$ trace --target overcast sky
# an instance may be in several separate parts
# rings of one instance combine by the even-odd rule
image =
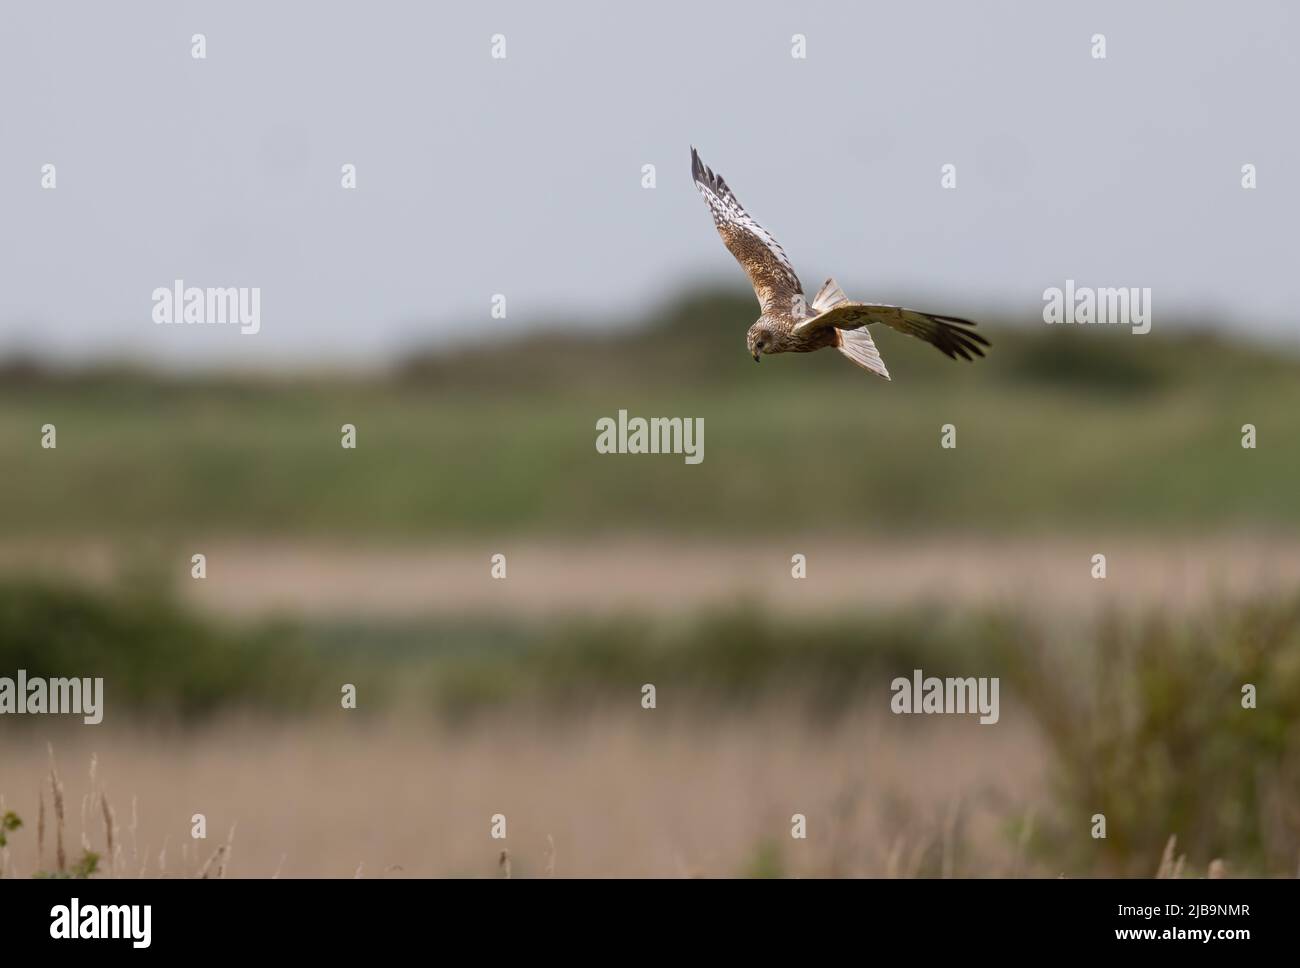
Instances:
[[[566,319],[585,326],[637,314],[693,284],[745,285],[688,177],[691,143],[784,246],[810,291],[831,274],[857,299],[908,299],[963,316],[998,307],[1037,316],[1047,286],[1150,286],[1156,327],[1186,312],[1263,336],[1292,337],[1300,327],[1294,303],[1300,170],[1300,33],[1293,3],[709,3],[693,0],[641,3],[151,3],[5,3],[0,23],[0,349],[76,360],[116,354],[176,365],[375,362],[413,343],[432,343]],[[155,326],[151,293],[179,278],[193,286],[261,287],[261,333],[245,337],[232,327]],[[1241,166],[1257,166],[1258,189],[1241,189]],[[357,189],[340,187],[342,164],[357,165]],[[941,165],[956,165],[957,189],[940,187]],[[207,59],[191,58],[192,34],[206,35]],[[495,293],[506,295],[507,319],[489,316]],[[1092,58],[1092,34],[1106,35],[1106,59]],[[41,188],[44,164],[56,165],[57,188]],[[792,34],[805,35],[807,58],[792,58]],[[492,35],[506,36],[506,58],[491,58]],[[642,188],[644,164],[657,166],[657,188]]]

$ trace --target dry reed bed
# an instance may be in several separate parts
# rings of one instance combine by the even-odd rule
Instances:
[[[352,876],[1056,876],[1069,875],[1026,857],[1041,799],[1041,750],[1021,725],[988,730],[950,721],[914,727],[878,717],[849,718],[825,729],[809,729],[790,711],[766,710],[762,716],[712,721],[632,718],[604,712],[582,723],[536,723],[522,717],[485,721],[460,730],[430,727],[427,722],[254,724],[230,723],[182,737],[140,730],[65,732],[58,740],[63,757],[89,761],[86,777],[63,782],[52,747],[41,749],[34,734],[11,748],[0,771],[0,814],[36,815],[34,837],[19,827],[0,850],[0,876],[207,877]],[[1171,835],[1154,873],[1158,878],[1229,875],[1221,858],[1197,875]],[[229,825],[226,841],[213,848],[189,836],[192,815]],[[116,790],[129,792],[129,821],[121,825],[100,769],[101,759],[112,764]],[[789,838],[792,813],[808,816],[807,841]],[[493,813],[507,816],[506,841],[488,836]],[[234,867],[232,849],[237,823],[245,849]],[[15,792],[35,774],[44,776],[27,797]]]
[[[236,722],[180,734],[109,727],[68,729],[54,739],[61,762],[90,762],[87,774],[65,780],[51,766],[44,736],[9,737],[0,771],[0,793],[24,821],[37,816],[38,831],[16,830],[2,859],[7,877],[73,870],[86,850],[102,855],[98,876],[482,876],[973,875],[1056,872],[1033,867],[1005,830],[1007,817],[1023,817],[1040,798],[1041,755],[1030,731],[1008,721],[992,729],[964,721],[926,724],[877,716],[850,717],[816,728],[796,711],[773,706],[715,718],[677,718],[661,709],[595,713],[558,722],[518,712],[451,728],[420,720],[384,722],[349,719],[278,724]],[[191,817],[205,813],[210,832],[231,830],[227,842],[214,849],[190,838]],[[507,817],[507,839],[492,840],[489,820],[499,812]],[[791,815],[807,816],[808,839],[791,839]],[[237,858],[229,850],[237,823],[241,848]]]
[[[130,824],[122,831],[106,791],[99,783],[97,754],[90,753],[87,785],[80,801],[78,836],[80,853],[70,860],[67,847],[70,826],[66,808],[65,786],[58,769],[53,744],[47,744],[48,773],[36,792],[36,816],[33,870],[26,871],[11,859],[10,839],[23,827],[21,814],[10,809],[0,793],[0,817],[6,817],[8,837],[0,848],[0,877],[41,877],[74,878],[102,875],[109,877],[172,877],[223,878],[232,851],[235,828],[232,824],[228,838],[196,866],[201,850],[199,844],[180,843],[178,865],[169,865],[166,838],[155,858],[146,846],[142,851],[138,834],[137,798],[132,797]],[[52,831],[47,821],[47,795],[53,820]],[[47,844],[47,834],[52,834],[52,844]],[[92,845],[93,835],[100,835]]]

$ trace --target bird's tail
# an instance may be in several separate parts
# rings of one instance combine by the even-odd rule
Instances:
[[[890,380],[889,374],[881,356],[866,328],[851,330],[836,330],[838,338],[837,349],[857,365]]]
[[[828,311],[841,303],[848,301],[846,295],[832,277],[826,281],[812,301],[811,307],[816,315]]]

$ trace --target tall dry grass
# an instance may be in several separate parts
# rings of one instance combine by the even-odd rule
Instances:
[[[16,837],[0,851],[0,875],[76,877],[338,877],[793,876],[872,877],[1071,876],[1082,872],[1046,863],[1029,850],[1038,813],[1046,808],[1042,750],[1022,723],[987,732],[948,721],[917,730],[877,717],[860,717],[828,730],[809,730],[787,711],[766,707],[761,720],[635,722],[606,711],[581,726],[499,721],[451,731],[409,723],[371,724],[359,731],[327,723],[270,726],[233,722],[205,730],[182,745],[162,735],[122,732],[91,743],[75,732],[60,739],[64,757],[90,757],[85,787],[61,777],[51,753],[36,805],[53,798],[56,845],[76,835],[83,853],[73,861]],[[1170,835],[1161,854],[1148,858],[1147,873],[1161,878],[1230,876],[1226,860],[1190,861]],[[228,837],[214,848],[188,837],[193,811],[230,823]],[[121,828],[97,766],[111,763],[115,785],[132,789],[130,823]],[[57,804],[79,794],[91,806],[74,832]],[[489,837],[489,817],[498,811],[508,816],[508,837],[502,842]],[[41,752],[33,746],[0,779],[40,764]],[[790,838],[792,813],[807,816],[808,840]],[[236,824],[248,833],[237,865],[232,852]]]
[[[224,877],[234,835],[233,825],[226,842],[218,846],[202,865],[196,866],[191,861],[199,856],[198,850],[183,849],[181,866],[168,866],[165,840],[152,872],[148,852],[141,853],[137,829],[136,800],[132,797],[132,821],[127,831],[130,836],[129,851],[121,839],[115,811],[106,791],[98,782],[98,757],[94,752],[89,755],[88,783],[81,799],[80,824],[76,832],[81,852],[71,863],[64,844],[72,833],[67,815],[65,786],[57,765],[53,744],[47,746],[48,765],[45,780],[36,793],[37,824],[33,851],[29,854],[31,865],[29,869],[13,859],[8,838],[0,838],[0,877],[87,878],[99,875],[110,877]],[[54,847],[48,858],[45,850],[47,786],[54,819]],[[13,818],[13,823],[5,825],[9,833],[22,828],[21,815],[15,811],[7,811],[0,796],[0,816]]]
[[[767,704],[747,712],[700,718],[658,710],[600,711],[556,721],[543,712],[481,717],[459,728],[422,719],[393,721],[227,722],[179,735],[137,729],[67,730],[55,740],[60,762],[97,762],[96,772],[66,777],[48,765],[49,753],[36,736],[11,744],[0,770],[0,791],[23,817],[36,814],[56,782],[66,803],[88,802],[82,820],[67,810],[52,833],[101,856],[97,877],[716,876],[979,876],[998,872],[1053,875],[1006,835],[1007,820],[1040,798],[1041,755],[1030,731],[1013,723],[991,730],[972,721],[904,725],[892,717],[852,716],[824,726],[810,726],[798,709]],[[11,838],[7,876],[73,872],[79,859],[59,860],[32,837]],[[210,831],[232,831],[218,847],[190,838],[191,816],[204,812]],[[489,818],[498,812],[507,816],[507,839],[492,839]],[[790,837],[794,813],[807,816],[807,840]],[[115,805],[130,802],[130,823],[119,825]],[[45,774],[41,790],[32,789],[31,776]],[[230,851],[236,825],[242,850]]]

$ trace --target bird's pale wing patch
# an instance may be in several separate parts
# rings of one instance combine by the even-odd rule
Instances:
[[[703,164],[696,150],[692,147],[692,175],[698,189],[705,200],[719,233],[727,247],[747,274],[764,312],[772,311],[788,314],[802,304],[802,287],[793,268],[784,252],[773,236],[764,229],[745,211],[723,179],[715,174]]]
[[[901,307],[880,304],[842,303],[834,308],[797,324],[794,328],[795,333],[809,333],[830,327],[842,330],[854,330],[876,323],[882,323],[894,329],[930,343],[950,358],[971,360],[975,356],[984,357],[982,348],[990,345],[986,339],[970,329],[975,323],[961,318],[926,313]]]
[[[826,312],[838,305],[848,301],[843,291],[833,278],[828,278],[814,298],[810,306],[815,314]]]
[[[857,365],[890,380],[890,376],[882,358],[869,333],[865,328],[853,330],[837,330],[839,341],[837,349]]]

